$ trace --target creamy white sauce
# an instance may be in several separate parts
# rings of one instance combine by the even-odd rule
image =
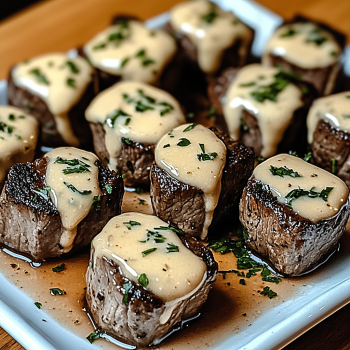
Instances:
[[[110,169],[115,170],[118,162],[122,147],[122,138],[126,138],[132,141],[147,144],[155,144],[162,136],[173,128],[185,122],[185,117],[178,102],[169,93],[146,84],[139,82],[122,81],[99,94],[91,103],[85,113],[86,119],[90,122],[103,124],[106,135],[105,140],[107,150],[110,156],[109,165]],[[118,112],[124,114],[117,117],[113,123],[110,118],[118,114]],[[150,102],[147,97],[155,101]],[[137,107],[141,105],[141,110]]]
[[[38,122],[34,117],[22,112],[20,109],[8,106],[0,106],[0,190],[2,189],[6,175],[11,166],[20,162],[24,163],[33,160],[35,152],[38,136]]]
[[[205,239],[207,235],[209,226],[211,224],[214,211],[217,205],[221,191],[221,183],[222,173],[226,160],[226,148],[223,142],[209,129],[201,125],[197,125],[189,131],[183,131],[194,124],[186,124],[178,127],[162,137],[156,146],[155,155],[156,164],[162,169],[178,180],[184,183],[198,188],[204,192],[205,210],[206,214],[201,239]],[[206,156],[211,155],[213,159],[203,160],[203,151],[200,145],[202,143]],[[191,143],[186,146],[179,146],[180,142],[187,142],[186,139]]]
[[[263,64],[266,64],[270,61],[268,55],[280,56],[287,61],[299,67],[306,69],[323,68],[331,65],[337,62],[342,50],[331,33],[322,29],[313,23],[307,22],[298,22],[285,25],[277,29],[267,43],[262,60]]]
[[[197,256],[184,246],[178,236],[171,230],[155,229],[161,227],[169,227],[166,223],[155,216],[138,213],[128,212],[115,217],[109,221],[100,234],[93,239],[92,245],[95,250],[93,259],[105,257],[114,261],[118,264],[123,275],[137,283],[140,276],[145,273],[149,282],[144,287],[158,296],[166,303],[187,296],[201,285],[206,274],[206,265],[201,258]],[[170,244],[177,248],[175,252],[169,252],[168,248]],[[150,249],[156,249],[148,254],[142,253]]]
[[[280,71],[276,68],[263,66],[259,64],[252,64],[242,68],[233,83],[228,88],[225,98],[225,102],[223,106],[223,112],[231,138],[238,140],[240,136],[242,110],[246,110],[256,117],[261,134],[262,142],[262,148],[261,155],[264,157],[269,157],[276,154],[278,145],[281,141],[284,133],[291,121],[294,111],[303,105],[300,89],[290,82],[277,96],[276,102],[269,100],[262,102],[258,101],[250,94],[261,86],[269,85],[275,81],[274,75]],[[250,86],[246,85],[253,84]]]
[[[314,101],[312,106],[309,111],[307,119],[308,137],[308,142],[311,144],[313,141],[313,135],[316,129],[317,125],[320,120],[323,120],[330,123],[334,127],[343,131],[350,132],[350,91],[346,91],[348,92],[343,92],[329,96],[320,98]]]
[[[348,198],[349,191],[344,182],[337,177],[322,169],[306,162],[300,158],[285,154],[280,154],[265,161],[256,167],[253,174],[257,180],[269,186],[272,193],[282,203],[286,203],[286,197],[289,192],[295,189],[302,189],[308,191],[313,188],[313,190],[319,193],[329,187],[333,188],[329,193],[327,201],[320,198],[311,198],[307,196],[303,196],[296,199],[291,202],[293,211],[315,223],[321,220],[327,219],[335,215],[346,202]],[[298,173],[301,177],[295,177],[284,175],[283,177],[273,175],[269,168],[272,166],[278,168],[285,167]]]
[[[87,215],[91,209],[95,197],[101,195],[98,179],[98,168],[94,163],[99,159],[92,153],[71,147],[64,147],[54,149],[45,155],[49,160],[46,172],[46,185],[50,187],[50,196],[60,215],[62,224],[62,234],[60,244],[63,248],[63,252],[67,252],[72,249],[75,237],[77,233],[77,226]],[[83,172],[74,172],[66,175],[63,170],[72,168],[75,165],[62,164],[58,162],[58,157],[67,160],[78,160],[83,163],[83,168],[88,169]]]
[[[12,77],[16,86],[26,89],[43,100],[54,117],[59,134],[67,144],[74,146],[79,146],[79,139],[75,136],[67,113],[78,103],[92,79],[93,68],[83,58],[79,57],[73,59],[69,58],[63,53],[52,53],[39,56],[19,64],[12,70]]]
[[[143,23],[134,20],[126,21],[127,25],[122,24],[118,24],[111,26],[99,33],[90,41],[84,47],[84,51],[94,67],[113,75],[121,76],[123,80],[129,80],[140,81],[151,84],[156,83],[164,69],[173,57],[176,51],[176,44],[174,39],[167,33],[161,30],[147,29]],[[113,41],[113,37],[122,37],[123,39]]]
[[[189,1],[178,4],[170,11],[170,23],[176,32],[180,32],[188,36],[195,45],[198,52],[198,63],[200,68],[206,73],[215,73],[220,66],[224,51],[232,46],[239,40],[241,40],[241,45],[239,49],[239,56],[242,58],[240,64],[243,65],[248,54],[249,47],[252,40],[252,31],[245,25],[231,12],[224,11],[211,2],[204,0]]]

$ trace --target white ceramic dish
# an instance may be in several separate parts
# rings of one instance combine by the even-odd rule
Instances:
[[[284,303],[263,313],[252,322],[251,326],[224,339],[219,339],[217,343],[211,350],[257,349],[261,350],[273,349],[282,347],[346,304],[350,301],[350,255],[340,254],[323,272],[306,285],[301,284],[296,294],[286,299]],[[61,326],[43,311],[36,308],[32,299],[6,280],[1,274],[0,277],[0,325],[28,350],[68,350],[87,349],[96,350],[102,347],[97,344],[91,345],[84,339],[78,337]],[[256,30],[256,37],[253,48],[253,53],[257,56],[261,54],[265,42],[275,27],[281,22],[281,18],[254,2],[242,0],[219,0],[217,1],[224,9],[233,9],[233,2],[235,13]],[[164,23],[167,19],[167,13],[147,21],[150,27],[156,27]],[[0,104],[6,104],[6,81],[0,81]],[[350,76],[350,59],[347,59],[346,73]],[[350,49],[347,48],[346,56],[350,58]]]

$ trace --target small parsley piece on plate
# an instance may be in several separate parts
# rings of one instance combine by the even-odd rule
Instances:
[[[287,176],[294,177],[292,178],[302,177],[299,173],[292,170],[285,166],[281,167],[278,168],[271,165],[270,164],[270,169],[269,169],[272,174],[272,175],[282,177]]]
[[[106,333],[105,332],[97,329],[93,333],[89,334],[86,338],[91,344],[96,340],[99,338],[101,338],[102,335]]]
[[[56,273],[61,272],[64,270],[65,270],[65,263],[63,263],[53,268],[52,269],[53,272],[58,272]]]
[[[144,273],[143,273],[138,277],[138,281],[143,287],[147,288],[148,284],[149,284],[149,280],[146,274]]]

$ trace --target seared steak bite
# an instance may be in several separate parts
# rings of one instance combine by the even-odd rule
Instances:
[[[149,173],[154,157],[154,147],[158,140],[166,133],[176,126],[186,121],[178,102],[171,95],[164,91],[143,83],[135,82],[120,82],[98,95],[93,101],[86,111],[86,118],[89,122],[93,133],[95,150],[98,156],[109,163],[109,168],[125,175],[125,185],[130,186],[142,186],[149,187]]]
[[[9,104],[20,108],[37,118],[41,125],[41,146],[54,147],[66,145],[80,147],[86,149],[91,149],[91,133],[84,117],[84,112],[95,94],[93,86],[93,70],[86,60],[80,57],[72,59],[63,53],[57,53],[38,56],[28,61],[18,64],[11,70],[8,81],[8,98]]]
[[[112,219],[92,242],[90,263],[86,274],[87,288],[86,295],[88,306],[96,326],[110,335],[129,344],[145,347],[151,344],[157,345],[166,334],[170,332],[176,324],[197,315],[207,296],[216,277],[218,267],[211,252],[194,238],[182,235],[177,235],[174,229],[168,226],[165,222],[154,216],[129,212]]]
[[[208,92],[211,102],[217,111],[217,118],[216,123],[217,127],[225,131],[234,139],[239,140],[248,147],[253,147],[257,156],[269,157],[279,152],[292,150],[302,153],[306,151],[306,117],[309,107],[316,96],[316,91],[310,84],[300,81],[298,76],[272,67],[265,67],[259,64],[252,64],[239,69],[228,69],[218,78],[209,85]]]
[[[123,182],[121,177],[110,171],[99,162],[94,154],[73,148],[58,148],[32,163],[14,165],[9,172],[8,178],[0,198],[0,243],[10,249],[29,256],[35,261],[39,261],[73,251],[89,244],[91,240],[102,228],[110,218],[120,213],[123,193]],[[59,179],[63,175],[63,180]]]
[[[270,66],[279,66],[285,70],[292,71],[301,76],[302,80],[313,84],[320,96],[330,94],[334,89],[337,76],[341,68],[341,64],[340,60],[345,46],[346,40],[344,35],[319,22],[314,22],[300,16],[298,16],[290,22],[285,23],[277,29],[267,43],[262,59],[262,64]]]
[[[11,166],[18,162],[32,161],[34,157],[37,146],[38,134],[38,124],[36,120],[33,116],[24,113],[19,108],[4,106],[0,106],[0,191],[2,190],[7,173]]]
[[[208,233],[208,229],[220,224],[232,217],[238,204],[243,188],[252,172],[254,165],[254,153],[240,143],[233,140],[214,128],[210,130],[195,124],[187,124],[177,128],[160,140],[156,149],[156,161],[151,170],[151,197],[154,213],[163,220],[191,235],[205,239]]]
[[[308,135],[308,141],[311,145],[313,156],[313,162],[318,166],[338,176],[350,187],[350,141],[349,137],[350,125],[350,91],[345,92],[317,99],[312,106],[307,117]]]
[[[335,249],[338,241],[345,229],[350,212],[350,205],[348,197],[349,192],[346,186],[340,179],[329,173],[296,157],[285,154],[282,154],[271,158],[256,167],[243,192],[239,209],[240,221],[247,231],[246,241],[249,247],[271,262],[274,268],[283,274],[293,276],[306,272],[316,266],[321,260]]]

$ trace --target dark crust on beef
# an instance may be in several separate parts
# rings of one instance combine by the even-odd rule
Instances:
[[[0,243],[11,249],[32,257],[36,261],[40,261],[46,258],[60,256],[63,252],[59,244],[61,236],[62,225],[59,213],[49,197],[45,198],[38,193],[38,189],[44,189],[44,185],[47,161],[45,157],[28,164],[19,163],[11,167],[6,183],[0,198]],[[98,161],[99,173],[99,182],[102,194],[100,198],[100,211],[93,206],[88,215],[78,224],[77,234],[72,252],[89,244],[94,235],[100,232],[109,219],[120,214],[123,194],[123,182],[122,177],[102,166]],[[108,183],[113,193],[108,193],[105,187]],[[23,227],[28,228],[23,231]]]
[[[305,82],[295,82],[294,84],[301,89],[306,88],[309,92],[301,95],[304,105],[296,110],[289,125],[284,134],[284,136],[277,149],[277,153],[282,153],[291,151],[295,151],[300,154],[305,153],[307,148],[307,138],[306,117],[313,100],[317,97],[317,93],[313,86]],[[230,85],[233,83],[240,69],[230,68],[224,71],[222,75],[210,83],[208,87],[208,93],[211,104],[217,109],[216,126],[221,130],[228,133],[227,125],[223,113],[223,107],[222,102]],[[254,149],[256,156],[261,156],[262,142],[261,134],[256,117],[248,111],[243,109],[241,117],[249,129],[244,131],[241,126],[240,138],[239,140],[245,145]],[[298,134],[298,138],[294,137]]]
[[[334,68],[340,68],[338,63],[323,68],[309,69],[304,69],[293,64],[288,62],[281,57],[270,54],[268,56],[270,61],[268,65],[275,66],[279,65],[283,70],[291,70],[302,77],[302,80],[307,82],[313,85],[321,96],[324,95],[329,76],[333,69]],[[321,28],[331,33],[334,37],[337,42],[340,46],[343,51],[346,44],[346,36],[342,33],[329,26],[322,22],[316,21],[300,15],[297,15],[292,19],[284,22],[280,27],[290,23],[303,22],[310,22],[315,23]],[[337,88],[335,85],[327,94],[331,93],[331,92]]]
[[[122,275],[119,266],[115,262],[104,257],[103,258],[97,257],[96,261],[96,265],[91,268],[91,264],[94,260],[94,250],[92,247],[90,259],[91,263],[86,274],[87,286],[86,297],[89,309],[97,328],[104,330],[110,335],[127,342],[133,344],[140,346],[146,346],[156,339],[161,338],[171,330],[175,324],[197,314],[199,309],[206,300],[207,294],[201,296],[199,302],[193,303],[188,302],[184,307],[183,312],[176,312],[165,325],[158,325],[158,319],[163,312],[165,304],[158,296]],[[211,251],[193,237],[180,236],[183,244],[206,263],[207,267],[206,288],[210,289],[216,277],[218,266]],[[123,285],[129,282],[132,286],[128,293],[128,304],[126,305],[121,302],[125,294]],[[121,314],[126,314],[122,320],[118,319]],[[103,290],[105,285],[109,290]],[[97,284],[93,282],[97,277]],[[157,325],[151,325],[154,321]],[[151,333],[145,333],[146,329]],[[134,316],[137,320],[132,320]],[[120,329],[116,331],[114,327]],[[119,306],[118,313],[116,311]]]
[[[285,205],[277,201],[277,200],[265,185],[262,189],[258,188],[256,179],[252,176],[243,192],[239,209],[240,220],[243,226],[247,229],[248,237],[246,241],[249,247],[264,257],[268,259],[277,270],[283,274],[292,276],[300,274],[312,268],[328,253],[334,249],[344,230],[349,216],[349,200],[343,205],[337,214],[329,219],[324,220],[314,223],[291,210]]]
[[[204,194],[200,189],[183,183],[174,178],[155,164],[153,164],[151,171],[151,188],[150,192],[151,196],[153,210],[155,214],[163,220],[189,234],[196,237],[201,235],[203,228],[205,215],[204,206]],[[218,204],[214,212],[213,220],[210,227],[212,228],[223,223],[227,219],[232,217],[232,215],[237,208],[244,187],[254,168],[254,152],[240,143],[233,140],[223,133],[214,128],[210,128],[224,143],[227,149],[226,161],[221,182],[222,187]]]
[[[67,146],[67,145],[58,132],[54,118],[47,105],[41,98],[22,88],[15,85],[10,71],[8,79],[8,87],[7,92],[9,105],[15,106],[36,117],[40,123],[41,127],[41,139],[39,142],[42,146],[51,147]],[[92,150],[92,136],[84,114],[86,109],[96,94],[93,81],[87,87],[80,100],[76,105],[72,107],[68,114],[72,127],[74,133],[80,142],[80,148],[88,150]]]
[[[322,168],[330,172],[332,171],[332,160],[336,159],[336,168],[335,175],[339,176],[350,188],[350,136],[348,132],[335,128],[331,124],[324,120],[320,120],[318,123],[313,135],[313,139],[311,146],[313,157],[313,163]]]
[[[149,177],[150,169],[154,160],[154,154],[155,144],[144,144],[137,142],[130,141],[130,145],[123,141],[121,153],[118,159],[118,164],[116,170],[118,174],[125,174],[125,178],[124,181],[126,186],[139,186],[149,188]],[[102,124],[96,123],[90,123],[90,127],[92,131],[95,151],[99,158],[105,162],[105,158],[110,159],[110,156],[105,145],[105,131]]]

